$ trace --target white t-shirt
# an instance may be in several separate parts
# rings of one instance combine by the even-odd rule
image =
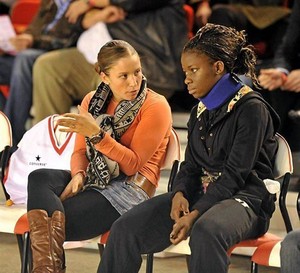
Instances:
[[[77,42],[77,48],[84,56],[89,63],[94,64],[98,61],[97,60],[98,53],[101,47],[106,43],[112,40],[112,38],[108,31],[106,24],[102,22],[99,22],[94,25],[88,29],[83,32],[80,36]]]
[[[27,203],[27,191],[28,175],[33,171],[37,169],[46,168],[70,170],[70,163],[71,157],[74,147],[76,134],[72,133],[64,133],[59,131],[57,126],[55,126],[58,115],[53,115],[46,118],[38,123],[25,133],[18,145],[18,149],[12,155],[10,159],[8,171],[4,183],[6,189],[10,196],[10,199],[16,204]]]

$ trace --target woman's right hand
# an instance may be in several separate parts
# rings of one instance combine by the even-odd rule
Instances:
[[[266,89],[272,91],[276,89],[281,87],[284,84],[281,71],[277,69],[261,69],[260,72],[260,74],[258,78],[261,86]]]
[[[99,133],[101,129],[100,129],[99,125],[90,113],[79,105],[78,104],[78,108],[79,114],[75,113],[68,113],[61,115],[59,119],[57,121],[57,125],[63,126],[59,129],[59,131],[64,132],[71,132],[81,134],[81,135],[86,137],[90,137]]]
[[[111,5],[101,9],[93,9],[87,12],[84,17],[82,23],[83,28],[87,29],[99,22],[108,23],[114,23],[118,21],[123,20],[125,19],[126,15],[125,11],[121,8],[116,6]]]
[[[89,4],[85,1],[79,0],[71,3],[70,4],[65,14],[65,16],[68,20],[69,23],[74,24],[75,24],[79,16],[87,12],[90,8]]]
[[[282,89],[283,90],[285,90],[295,92],[300,92],[300,69],[295,69],[290,72],[287,78],[287,81],[283,84]]]
[[[179,218],[185,215],[189,214],[189,204],[188,200],[184,197],[182,192],[177,192],[174,196],[172,200],[172,204],[170,216],[172,220],[173,219],[176,223],[179,219]]]
[[[173,228],[170,234],[170,239],[171,243],[176,245],[177,244],[188,237],[188,233],[189,234],[193,224],[198,217],[199,213],[196,209],[191,212],[189,210],[189,204],[188,200],[184,197],[182,192],[177,192],[173,198],[172,200],[171,217],[175,222],[173,226]]]
[[[84,176],[82,173],[78,173],[73,176],[73,177],[64,190],[60,196],[61,201],[67,200],[66,199],[74,196],[79,192],[80,192],[83,187],[84,183]]]

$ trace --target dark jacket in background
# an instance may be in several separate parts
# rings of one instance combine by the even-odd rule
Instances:
[[[289,19],[289,24],[282,42],[277,51],[274,59],[274,63],[275,67],[280,67],[285,68],[289,70],[300,68],[300,0],[294,0],[294,4],[291,15]]]
[[[187,22],[183,8],[184,1],[180,0],[111,0],[111,4],[122,7],[128,14],[126,20],[107,25],[109,32],[114,39],[122,39],[127,41],[137,50],[140,55],[143,69],[151,87],[159,93],[161,90],[173,92],[176,91],[181,91],[185,89],[184,81],[184,77],[181,66],[181,53],[184,45],[188,39],[188,35]]]
[[[75,24],[70,24],[64,14],[62,16],[56,24],[51,30],[47,31],[46,30],[47,25],[52,22],[56,14],[57,10],[57,6],[53,0],[41,0],[40,7],[37,13],[28,27],[24,32],[33,35],[34,39],[32,48],[43,49],[47,51],[75,46],[78,39],[80,35],[84,30],[81,26],[82,16],[80,16]]]

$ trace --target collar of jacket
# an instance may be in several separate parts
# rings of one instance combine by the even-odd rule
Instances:
[[[245,85],[239,90],[238,90],[234,97],[231,99],[227,105],[227,112],[230,112],[233,108],[234,106],[243,96],[252,91],[253,90],[249,87]],[[203,103],[201,100],[198,104],[197,111],[197,118],[199,118],[199,117],[207,108]]]
[[[231,97],[239,90],[241,89],[242,85],[242,84],[238,78],[233,75],[229,73],[226,73],[213,87],[209,93],[204,97],[199,99],[206,107],[208,110],[212,110],[216,109],[221,106]]]

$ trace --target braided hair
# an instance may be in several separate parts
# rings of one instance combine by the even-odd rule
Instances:
[[[247,43],[245,31],[238,31],[233,28],[215,24],[207,23],[206,25],[199,29],[195,36],[183,47],[183,52],[193,52],[206,55],[215,61],[219,60],[223,62],[226,70],[228,73],[239,74],[244,74],[251,78],[255,87],[260,88],[260,86],[255,71],[256,59],[256,55],[251,45]]]

